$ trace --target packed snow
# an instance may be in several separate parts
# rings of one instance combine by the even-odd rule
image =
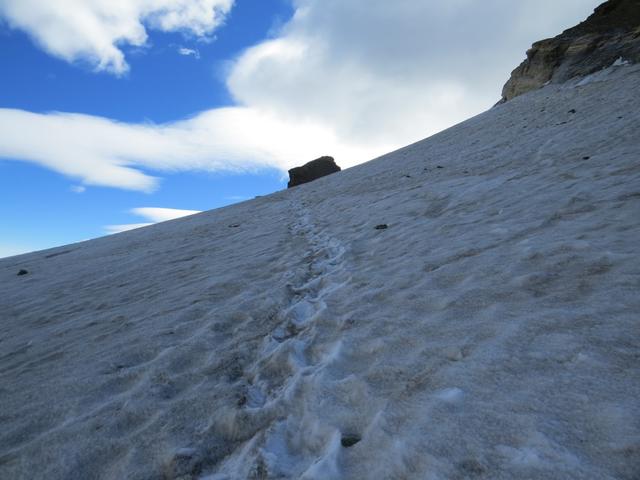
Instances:
[[[509,101],[444,132],[373,161],[301,186],[220,209],[104,238],[0,260],[0,478],[13,479],[403,479],[639,479],[640,466],[640,66],[615,66],[584,84],[551,85]]]

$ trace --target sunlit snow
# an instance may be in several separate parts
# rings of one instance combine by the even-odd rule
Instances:
[[[0,260],[0,477],[10,479],[254,479],[277,478],[332,479],[634,479],[640,471],[640,138],[640,66],[618,66],[584,82],[550,86],[515,99],[430,138],[373,161],[298,187],[216,210],[104,238]]]

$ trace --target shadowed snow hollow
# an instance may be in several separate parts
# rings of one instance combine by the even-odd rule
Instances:
[[[637,479],[640,471],[640,241],[640,67],[624,65],[576,83],[550,86],[521,96],[435,136],[368,163],[295,188],[233,206],[92,241],[0,260],[0,477],[10,479],[356,479]]]

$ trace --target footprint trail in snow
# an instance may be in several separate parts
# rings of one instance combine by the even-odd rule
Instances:
[[[296,195],[290,201],[294,219],[288,230],[294,239],[302,240],[308,247],[299,270],[288,273],[289,303],[283,307],[279,315],[281,322],[273,332],[264,339],[255,365],[247,371],[248,383],[247,392],[241,403],[250,412],[269,411],[273,419],[267,428],[257,434],[235,455],[224,462],[216,474],[204,478],[215,480],[238,478],[279,478],[330,478],[339,474],[336,464],[343,434],[336,426],[326,425],[314,410],[325,379],[326,369],[341,353],[340,323],[332,317],[327,306],[331,294],[349,282],[350,276],[344,260],[345,248],[340,241],[318,228],[305,201]],[[355,443],[357,436],[347,432],[347,442]]]

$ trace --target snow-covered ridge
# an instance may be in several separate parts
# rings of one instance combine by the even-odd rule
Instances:
[[[640,469],[640,377],[639,373],[640,201],[640,66],[620,66],[581,84],[552,85],[519,97],[437,135],[363,165],[284,191],[229,207],[75,245],[0,260],[0,478],[23,479],[239,479],[292,478],[319,479],[466,479],[635,479]]]

